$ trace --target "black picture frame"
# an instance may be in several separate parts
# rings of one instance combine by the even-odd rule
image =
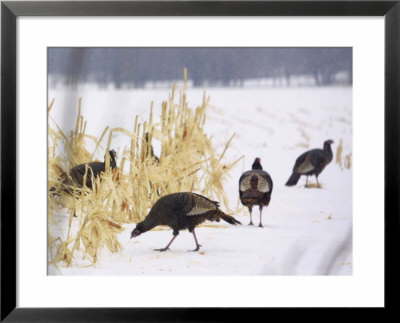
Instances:
[[[384,1],[100,1],[59,2],[55,1],[32,2],[16,1],[2,1],[1,6],[1,321],[10,322],[84,322],[88,321],[103,322],[143,322],[229,321],[254,320],[266,310],[283,312],[289,309],[221,308],[48,308],[18,308],[16,304],[17,298],[17,273],[16,252],[17,248],[16,225],[17,160],[16,149],[17,126],[16,121],[16,35],[16,19],[20,16],[384,16],[385,22],[385,196],[385,303],[384,309],[376,308],[373,312],[367,311],[368,317],[372,319],[374,315],[382,320],[382,314],[396,310],[396,289],[399,285],[399,276],[396,264],[399,253],[399,196],[399,156],[400,62],[400,1]],[[317,315],[337,316],[333,309],[323,309],[329,312]],[[297,312],[304,313],[301,309],[292,308]],[[252,297],[249,295],[242,295],[239,297]]]

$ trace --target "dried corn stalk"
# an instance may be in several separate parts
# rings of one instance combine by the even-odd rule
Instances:
[[[343,143],[342,139],[341,138],[338,147],[337,145],[336,156],[336,162],[339,166],[342,170],[343,169],[342,160]]]
[[[101,250],[106,246],[112,252],[117,252],[123,249],[117,237],[123,229],[123,224],[140,221],[147,215],[150,207],[163,195],[175,192],[191,191],[197,192],[220,201],[228,208],[228,200],[223,188],[223,183],[230,170],[240,159],[229,163],[224,161],[223,157],[234,137],[234,133],[221,153],[213,148],[210,137],[203,130],[206,119],[206,111],[210,100],[204,95],[201,105],[194,109],[190,108],[186,98],[186,81],[177,101],[177,92],[175,84],[168,100],[162,103],[160,120],[154,124],[153,104],[151,104],[148,120],[142,124],[138,122],[138,115],[133,120],[132,130],[121,128],[105,129],[99,138],[86,134],[86,122],[81,114],[81,101],[79,101],[79,109],[75,129],[67,136],[55,123],[55,130],[49,126],[49,160],[48,174],[49,188],[59,184],[61,173],[79,164],[91,162],[96,150],[103,149],[101,143],[108,132],[108,139],[104,152],[112,148],[112,133],[120,133],[130,138],[130,148],[124,150],[119,157],[118,167],[112,171],[108,170],[96,181],[92,190],[85,188],[71,187],[74,197],[60,189],[56,195],[50,193],[48,206],[50,225],[55,225],[51,221],[61,208],[69,208],[69,222],[66,236],[54,238],[49,234],[50,263],[56,264],[63,260],[67,266],[73,265],[76,254],[80,254],[92,264],[96,263]],[[152,140],[159,140],[161,144],[161,154],[158,158],[154,156],[152,149]],[[95,143],[95,151],[89,152],[87,148],[88,139]],[[110,164],[106,153],[106,166]],[[54,105],[52,101],[49,112]],[[72,217],[75,212],[78,218]]]
[[[336,162],[342,170],[345,169],[351,169],[352,165],[352,155],[351,151],[350,153],[343,156],[343,142],[341,138],[340,141],[336,151]]]

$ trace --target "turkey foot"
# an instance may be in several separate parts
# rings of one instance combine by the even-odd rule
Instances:
[[[163,252],[169,250],[171,250],[167,247],[163,248],[157,249],[152,249],[155,251]]]
[[[203,245],[197,245],[195,249],[193,250],[189,250],[187,251],[194,252],[199,251],[201,246]]]
[[[260,222],[259,227],[263,228],[263,226]]]
[[[169,247],[172,243],[176,237],[177,235],[176,233],[171,240],[165,248],[158,249],[154,249],[154,251],[158,251],[163,252],[169,250],[170,250]]]

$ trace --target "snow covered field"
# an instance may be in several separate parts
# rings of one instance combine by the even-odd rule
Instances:
[[[229,210],[222,204],[221,209],[236,217],[244,225],[232,226],[226,223],[206,223],[195,230],[201,247],[200,252],[187,252],[195,247],[193,235],[183,230],[171,246],[171,251],[162,253],[152,250],[165,246],[172,237],[172,231],[164,229],[151,231],[130,240],[130,234],[135,225],[126,225],[119,239],[125,249],[119,254],[111,254],[106,250],[101,254],[98,264],[86,268],[79,261],[74,267],[66,268],[61,263],[58,270],[50,264],[47,271],[51,275],[114,275],[351,275],[353,271],[352,252],[352,169],[342,168],[335,162],[337,146],[342,139],[343,145],[342,157],[352,153],[352,89],[348,87],[314,88],[209,88],[206,92],[213,107],[209,109],[205,132],[213,135],[213,143],[221,152],[233,133],[237,134],[225,156],[225,160],[232,162],[244,154],[244,159],[237,164],[225,184],[225,190],[229,197]],[[146,121],[151,101],[154,101],[154,117],[158,117],[162,101],[168,99],[169,89],[131,89],[102,91],[88,86],[74,90],[49,88],[49,100],[56,99],[51,115],[65,131],[73,129],[77,112],[78,98],[82,97],[82,113],[88,121],[87,133],[99,136],[106,126],[133,129],[135,115],[139,114],[139,121]],[[259,214],[258,208],[253,208],[253,226],[248,226],[249,219],[248,210],[238,203],[238,180],[242,172],[250,169],[255,157],[260,157],[263,168],[270,174],[275,184],[270,205],[262,211],[264,228],[258,228]],[[334,158],[319,177],[322,188],[304,188],[305,178],[301,178],[297,186],[287,188],[284,184],[290,175],[296,158],[305,151],[312,148],[321,148],[326,139],[333,139]],[[64,235],[68,224],[68,217],[63,213],[57,216],[57,224],[50,227],[53,235]],[[202,102],[203,90],[189,88],[187,93],[189,105],[194,108]],[[117,152],[129,144],[129,139],[121,134],[113,137],[112,146]],[[159,154],[159,146],[155,145],[155,154]]]

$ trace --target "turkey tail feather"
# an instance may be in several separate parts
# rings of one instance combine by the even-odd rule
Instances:
[[[242,223],[234,218],[234,217],[224,214],[220,216],[222,217],[221,218],[226,222],[233,225],[240,224]]]
[[[292,173],[292,174],[288,180],[285,185],[288,186],[292,186],[296,185],[301,175],[297,173]]]

